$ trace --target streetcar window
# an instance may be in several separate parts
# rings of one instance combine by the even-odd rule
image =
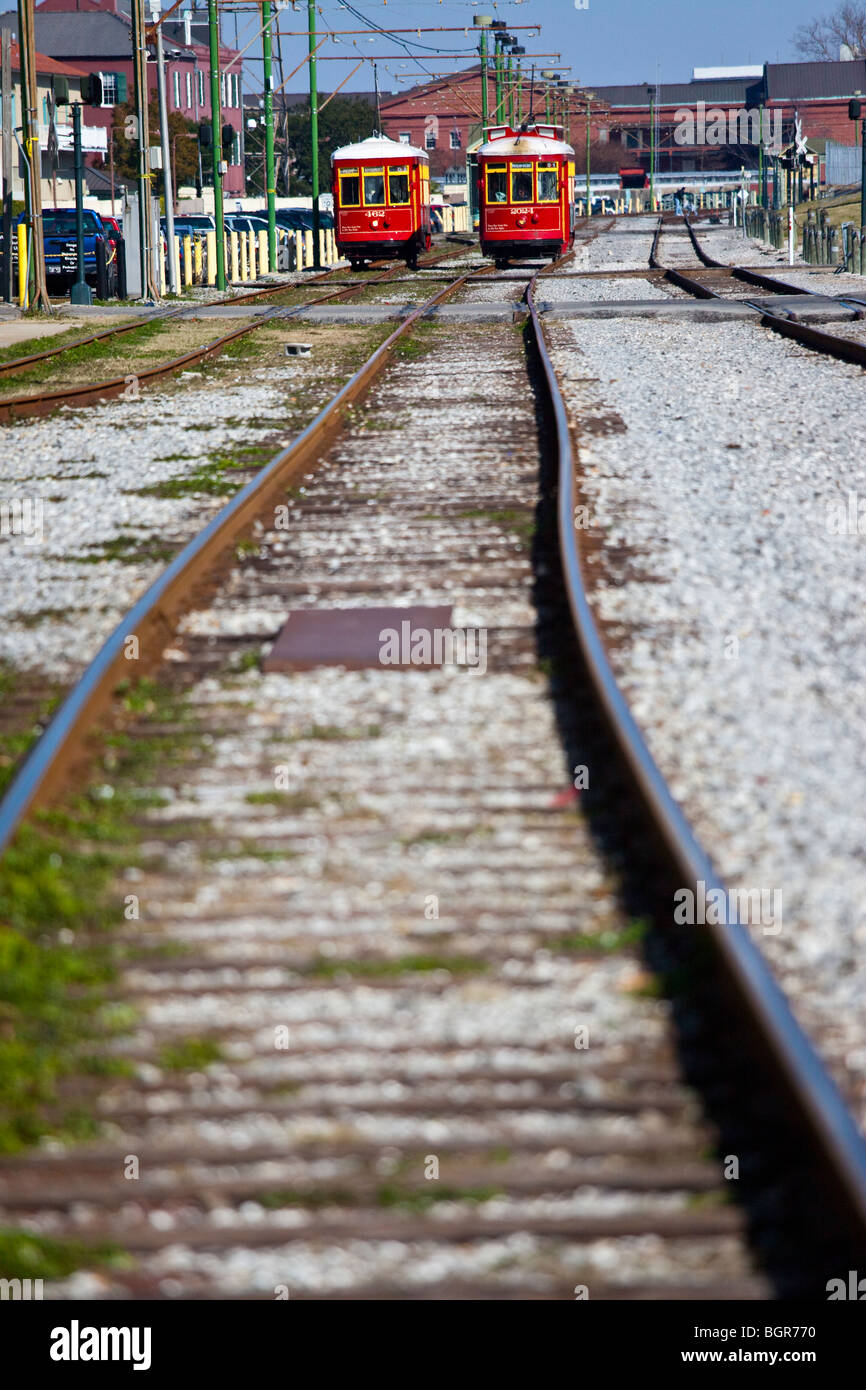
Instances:
[[[533,168],[531,164],[520,164],[514,163],[512,167],[512,203],[533,203]]]
[[[553,203],[559,201],[558,172],[556,166],[546,166],[540,165],[538,171],[538,203]]]
[[[345,207],[356,207],[360,205],[360,187],[359,174],[357,169],[340,170],[340,206]]]
[[[507,168],[503,167],[488,167],[487,174],[487,204],[507,202]]]
[[[364,202],[366,206],[385,206],[385,183],[384,168],[365,170],[363,175],[364,191]]]
[[[408,167],[394,167],[389,170],[388,180],[389,186],[389,200],[391,205],[405,205],[410,203],[409,171]]]

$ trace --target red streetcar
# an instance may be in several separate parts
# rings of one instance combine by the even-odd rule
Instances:
[[[338,250],[356,268],[366,260],[392,257],[405,259],[409,267],[416,269],[419,253],[432,245],[431,231],[429,163],[426,151],[377,135],[337,150],[332,154],[335,231]]]
[[[515,256],[559,257],[571,247],[574,237],[574,149],[562,140],[562,127],[538,123],[525,123],[518,131],[506,126],[492,128],[478,153],[480,208],[480,238],[483,255],[493,257],[499,267]]]

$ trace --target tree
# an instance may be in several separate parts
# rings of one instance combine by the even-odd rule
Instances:
[[[198,168],[197,126],[177,111],[169,111],[168,116],[168,133],[175,193],[180,186],[196,184]],[[134,183],[138,176],[138,140],[127,138],[126,131],[134,128],[134,106],[130,103],[114,107],[113,129],[115,174],[123,181]],[[149,104],[149,142],[151,146],[159,145],[161,136],[158,103],[154,97]],[[163,171],[154,171],[153,192],[160,196],[164,196],[164,180]]]
[[[807,59],[839,61],[841,45],[847,45],[853,58],[866,57],[866,4],[861,0],[843,0],[830,14],[802,26],[795,32],[793,43],[797,52]]]
[[[327,191],[330,184],[330,158],[333,151],[344,145],[364,139],[373,134],[376,124],[375,108],[364,98],[336,96],[327,103],[319,117],[319,151],[320,191]],[[312,172],[309,105],[288,109],[282,128],[287,145],[292,172],[291,193],[298,196],[308,196],[312,190]]]

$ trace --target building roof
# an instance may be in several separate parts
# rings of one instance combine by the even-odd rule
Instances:
[[[845,98],[852,96],[856,90],[866,90],[866,59],[856,59],[844,61],[822,61],[798,63],[766,64],[764,79],[766,100],[783,100]]]
[[[37,50],[35,56],[37,73],[52,75],[59,74],[79,78],[89,75],[86,71],[67,63],[58,62]],[[20,72],[20,49],[18,43],[12,42],[11,47],[11,62],[13,72]]]
[[[638,84],[595,87],[596,96],[613,108],[633,107],[649,109],[650,100],[648,90],[653,87],[655,104],[659,106],[693,106],[702,101],[709,105],[728,104],[735,105],[745,103],[747,90],[752,84],[752,79],[733,79],[713,80],[674,84]]]
[[[118,0],[117,14],[108,9],[78,10],[47,10],[40,6],[35,10],[35,41],[38,49],[56,58],[89,61],[103,59],[132,60],[131,23],[127,5]],[[16,9],[0,14],[0,27],[10,28],[17,33],[18,15]],[[221,44],[221,55],[235,54],[236,50]],[[199,52],[205,51],[194,33],[193,49]],[[178,37],[182,37],[183,25],[178,25]],[[171,42],[176,45],[178,40],[172,31]]]

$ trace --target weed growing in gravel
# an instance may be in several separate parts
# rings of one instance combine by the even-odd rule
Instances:
[[[155,536],[149,537],[136,537],[122,534],[88,549],[85,553],[66,557],[71,562],[81,564],[99,564],[110,561],[126,564],[155,563],[167,563],[177,552],[180,547],[179,543],[167,543]]]
[[[316,978],[330,978],[343,974],[366,977],[391,977],[414,973],[429,973],[441,970],[454,974],[482,973],[488,969],[488,962],[478,957],[443,955],[425,955],[417,954],[388,959],[371,957],[358,960],[336,960],[329,958],[318,958],[305,969],[304,973]]]
[[[157,775],[161,763],[189,757],[195,745],[182,699],[152,682],[143,681],[120,692],[127,715],[149,716],[157,727],[147,740],[116,731],[103,739],[99,752],[103,764],[86,791],[32,817],[21,829],[0,863],[0,1152],[14,1152],[50,1133],[74,1140],[94,1137],[96,1126],[87,1112],[62,1104],[62,1079],[80,1072],[90,1075],[119,1075],[123,1065],[105,1053],[105,1043],[136,1020],[129,1005],[109,999],[105,992],[128,948],[112,943],[111,929],[124,921],[124,903],[118,885],[120,872],[136,865],[142,813],[164,803],[157,793],[140,788],[144,771]],[[60,1099],[57,1117],[47,1117],[46,1108]]]
[[[199,1070],[212,1063],[223,1059],[223,1050],[219,1043],[212,1039],[191,1037],[174,1044],[166,1044],[160,1050],[157,1057],[157,1065],[167,1070],[179,1071],[184,1070]]]
[[[36,703],[35,710],[30,700],[26,698],[25,677],[8,666],[0,665],[0,704],[2,711],[0,718],[0,795],[5,791],[29,751],[40,735],[59,701],[59,693],[48,690]]]
[[[63,1278],[82,1266],[109,1265],[116,1267],[129,1267],[133,1261],[115,1245],[105,1244],[86,1246],[77,1242],[61,1241],[20,1229],[0,1229],[0,1275],[9,1279],[56,1279]]]

